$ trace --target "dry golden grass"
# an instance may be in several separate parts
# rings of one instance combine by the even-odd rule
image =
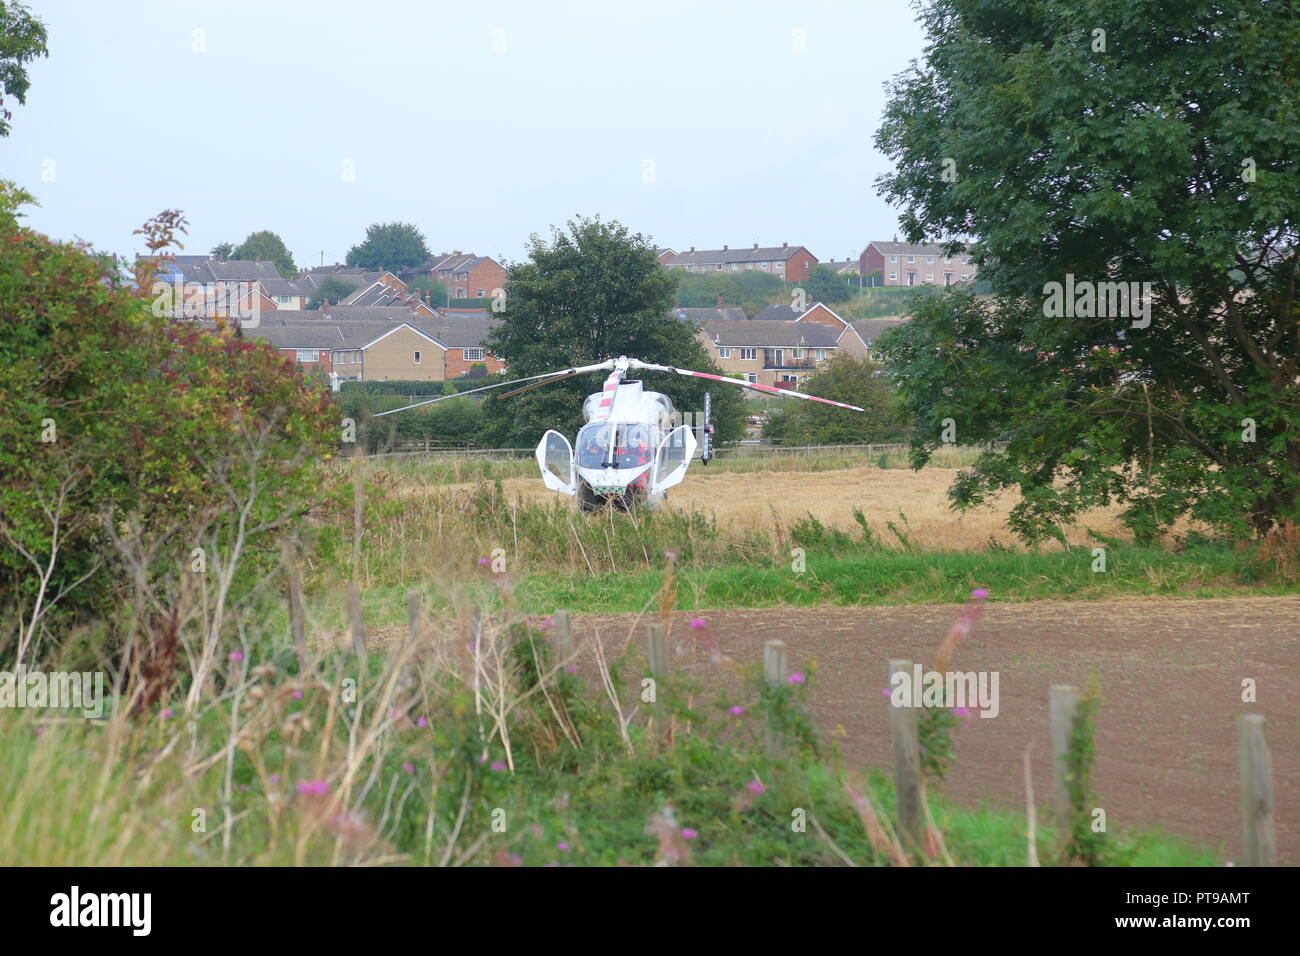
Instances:
[[[1004,544],[1015,543],[1004,521],[1018,499],[1014,494],[1004,495],[996,505],[961,514],[950,509],[946,493],[958,471],[930,466],[918,471],[870,466],[815,472],[766,471],[742,473],[715,471],[695,465],[683,484],[669,493],[669,504],[674,508],[716,515],[719,525],[736,529],[772,527],[778,519],[786,526],[810,513],[828,527],[855,530],[854,508],[861,510],[870,525],[889,543],[896,543],[885,525],[891,520],[920,548],[947,550],[985,550],[991,537]],[[1118,508],[1090,511],[1065,532],[1072,546],[1088,544],[1087,528],[1125,539],[1129,537],[1118,520]],[[513,478],[501,482],[507,499],[541,503],[554,502],[556,495],[544,488],[539,478]],[[404,488],[412,496],[471,487],[470,483]],[[1057,547],[1053,541],[1043,545],[1045,551]]]

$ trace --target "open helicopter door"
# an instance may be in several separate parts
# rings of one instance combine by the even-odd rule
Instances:
[[[697,444],[692,427],[685,425],[676,428],[667,434],[661,442],[655,456],[650,491],[652,497],[658,497],[669,488],[679,484],[684,478]]]
[[[536,460],[541,470],[543,482],[548,489],[575,496],[577,483],[572,448],[568,440],[560,433],[554,430],[548,430],[541,439],[535,453]]]

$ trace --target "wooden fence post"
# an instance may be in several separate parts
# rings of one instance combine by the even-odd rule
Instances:
[[[650,670],[652,674],[662,677],[668,675],[668,656],[664,625],[657,621],[646,624],[647,648],[647,656]]]
[[[554,610],[552,617],[557,663],[562,663],[568,659],[572,651],[572,635],[570,610]]]
[[[922,777],[916,707],[893,706],[891,700],[890,713],[890,729],[894,760],[894,781],[899,835],[905,845],[917,850],[925,845],[925,824],[922,800]],[[913,670],[913,662],[903,659],[892,659],[888,665],[889,685],[893,686],[893,675],[900,672],[905,673],[910,681]]]
[[[1239,770],[1242,825],[1242,866],[1274,866],[1278,864],[1271,757],[1265,735],[1265,718],[1261,713],[1243,714],[1238,721]]]
[[[1071,685],[1051,685],[1049,692],[1049,721],[1053,774],[1053,807],[1057,816],[1056,822],[1058,826],[1068,825],[1072,809],[1070,804],[1068,775],[1069,771],[1069,755],[1074,726],[1080,701],[1079,688]]]
[[[279,542],[282,563],[287,581],[291,632],[293,644],[299,660],[299,675],[305,675],[309,665],[308,653],[305,637],[305,604],[303,587],[294,558],[292,546],[287,538],[281,537]]]
[[[421,629],[422,608],[420,598],[417,592],[409,589],[406,593],[406,601],[408,616],[408,641],[413,645],[417,642]]]
[[[353,650],[358,659],[364,662],[367,656],[364,631],[364,626],[360,590],[355,581],[348,584],[347,596],[349,611],[351,640]]]
[[[764,649],[764,675],[767,682],[778,688],[782,687],[785,683],[788,672],[787,646],[782,640],[772,639],[765,642]],[[782,749],[781,733],[769,714],[765,731],[765,743],[767,754],[771,757],[777,757]]]

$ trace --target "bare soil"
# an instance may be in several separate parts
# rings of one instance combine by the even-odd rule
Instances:
[[[1025,812],[1022,754],[1032,741],[1035,800],[1042,806],[1051,796],[1047,693],[1053,683],[1082,685],[1095,674],[1103,696],[1097,723],[1094,788],[1111,832],[1131,826],[1156,827],[1215,848],[1227,862],[1240,854],[1236,720],[1242,713],[1264,713],[1273,766],[1280,862],[1300,863],[1300,597],[1200,600],[1164,599],[989,604],[952,661],[951,669],[999,672],[1000,714],[991,720],[973,716],[958,728],[955,764],[939,790],[959,804]],[[887,768],[892,760],[888,732],[887,661],[894,657],[929,664],[957,613],[952,606],[737,610],[676,614],[669,645],[691,648],[690,617],[704,618],[708,636],[739,663],[761,661],[764,642],[775,637],[787,643],[791,670],[817,669],[810,695],[818,725],[838,740],[850,766]],[[639,649],[643,621],[632,615],[582,615],[573,619],[576,638],[600,637],[613,654],[628,640]],[[696,652],[674,656],[678,665],[736,687],[736,674]],[[1242,703],[1243,680],[1255,680],[1258,702]]]

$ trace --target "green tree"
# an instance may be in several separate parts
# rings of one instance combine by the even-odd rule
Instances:
[[[319,280],[316,293],[308,299],[307,308],[313,310],[320,309],[325,301],[334,304],[340,303],[357,289],[356,285],[338,277],[328,275],[324,278]]]
[[[373,224],[367,228],[365,240],[349,250],[346,257],[346,266],[394,272],[406,267],[419,265],[429,259],[430,255],[424,235],[411,223],[394,222]]]
[[[233,243],[227,242],[219,242],[211,249],[210,254],[215,257],[227,259],[235,258],[234,254],[236,247]]]
[[[976,260],[995,297],[981,300],[964,289],[920,300],[912,320],[885,336],[891,365],[915,425],[914,461],[924,462],[951,422],[958,442],[1005,438],[1006,452],[986,455],[949,492],[958,505],[972,505],[1009,486],[1021,491],[1010,526],[1029,541],[1049,534],[1087,508],[1120,502],[1127,525],[1139,536],[1153,535],[1184,514],[1234,532],[1265,532],[1279,520],[1300,518],[1300,313],[1296,298],[1300,203],[1300,23],[1293,4],[1239,0],[1171,5],[1151,0],[1040,0],[990,4],[982,0],[935,0],[919,9],[929,43],[926,64],[896,77],[876,143],[897,165],[879,186],[899,206],[907,238],[977,236]],[[1102,287],[1105,308],[1096,303],[1097,283],[1137,283],[1138,302],[1124,302],[1117,287]]]
[[[816,396],[859,406],[864,413],[797,399],[784,399],[778,407],[769,412],[763,431],[763,439],[787,444],[816,445],[884,443],[903,440],[904,430],[899,418],[894,391],[881,366],[867,359],[844,354],[837,355],[820,365],[799,390]]]
[[[490,349],[507,364],[511,379],[624,356],[718,374],[692,327],[669,316],[677,275],[659,266],[653,242],[617,223],[579,217],[569,222],[566,230],[553,229],[550,244],[534,234],[529,245],[529,260],[511,266],[508,304],[491,336]],[[555,428],[571,437],[582,422],[582,405],[587,395],[599,389],[600,378],[588,374],[507,398],[489,398],[486,403],[494,444],[519,447],[535,444],[546,429]],[[648,387],[668,395],[680,411],[700,411],[705,391],[710,391],[719,441],[740,438],[744,427],[740,389],[665,373],[646,373]]]
[[[239,246],[232,250],[230,258],[239,260],[262,261],[270,261],[274,263],[280,275],[284,278],[292,278],[297,275],[297,269],[290,253],[283,241],[275,232],[265,230],[250,234]]]
[[[25,104],[30,83],[25,65],[38,57],[47,56],[47,31],[43,22],[32,16],[23,4],[0,0],[0,137],[9,136],[11,111],[5,108],[5,96],[13,96],[19,104]]]
[[[850,299],[852,293],[845,279],[826,266],[818,265],[811,272],[807,280],[801,284],[806,292],[808,302],[838,303]]]

